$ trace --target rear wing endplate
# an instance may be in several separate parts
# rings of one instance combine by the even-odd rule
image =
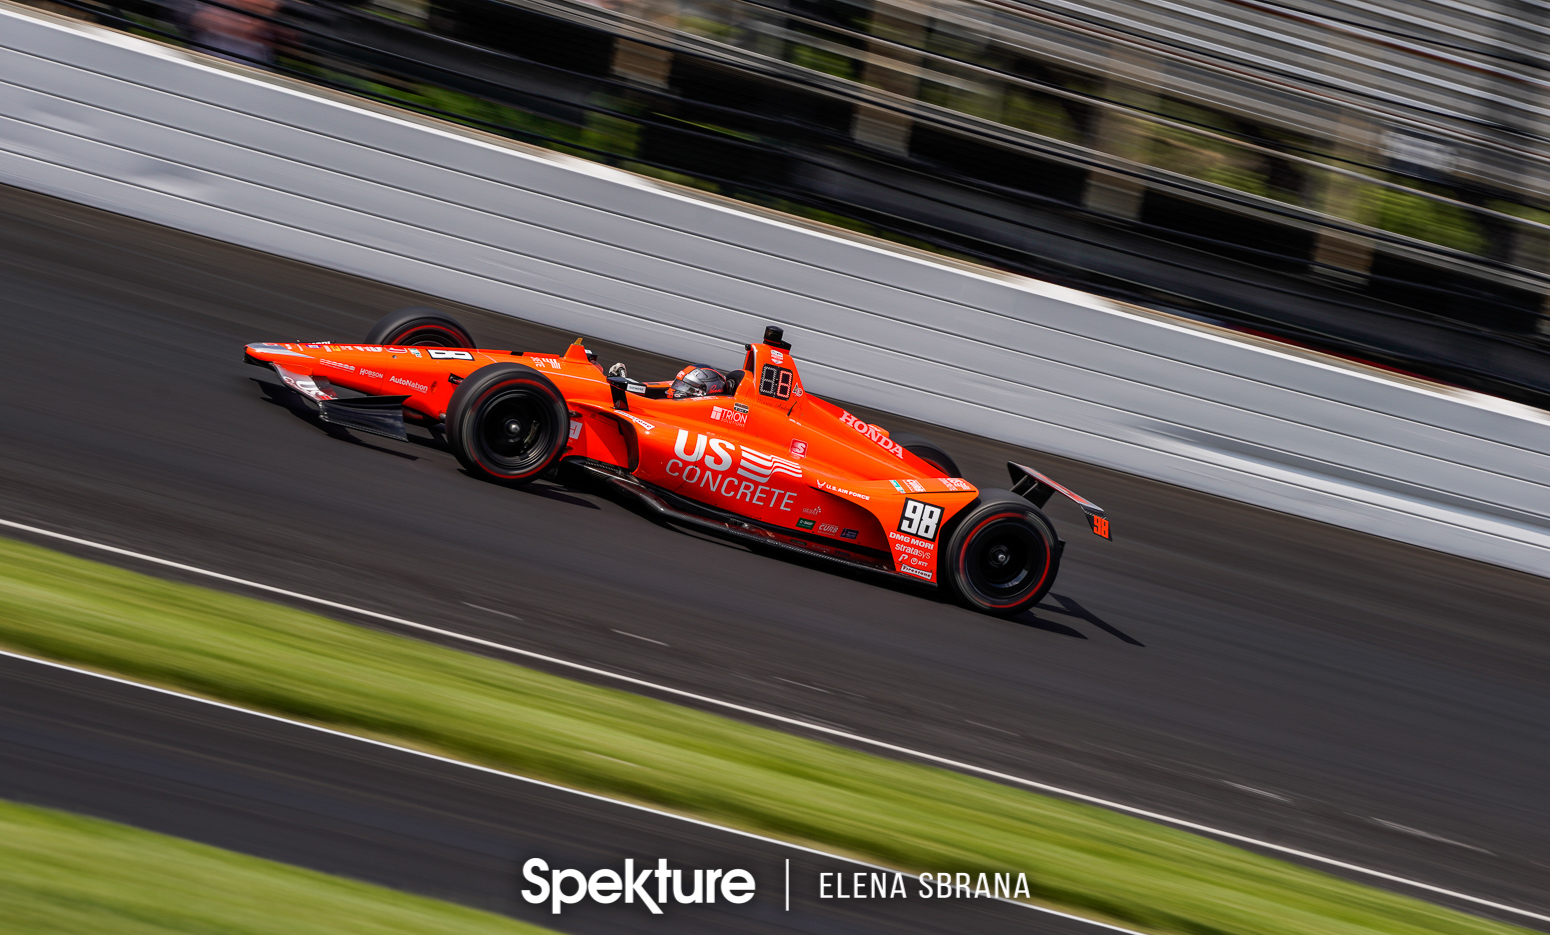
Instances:
[[[1012,492],[1042,508],[1056,491],[1074,501],[1081,508],[1093,533],[1105,539],[1111,539],[1110,524],[1103,509],[1032,468],[1009,461],[1007,465],[1013,483]]]

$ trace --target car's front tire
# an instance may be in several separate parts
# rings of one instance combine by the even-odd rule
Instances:
[[[450,401],[445,422],[448,443],[460,463],[473,475],[501,483],[519,485],[531,482],[553,466],[563,454],[569,435],[569,411],[562,394],[546,376],[525,364],[497,363],[478,369],[459,384]]]
[[[1029,502],[1009,491],[983,490],[979,502],[956,520],[939,559],[939,580],[961,606],[1002,617],[1018,614],[1039,602],[1053,584],[1060,558],[1060,542],[1049,519]]]

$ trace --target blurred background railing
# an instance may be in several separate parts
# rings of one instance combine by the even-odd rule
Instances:
[[[1061,0],[906,3],[776,0],[378,0],[361,6],[328,0],[37,0],[36,4],[637,171],[1113,296],[1265,333],[1542,405],[1550,405],[1550,160],[1545,37],[1550,7],[1528,0],[1452,3],[1334,0]]]

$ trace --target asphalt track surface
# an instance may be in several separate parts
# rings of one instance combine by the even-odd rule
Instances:
[[[333,435],[267,393],[239,361],[241,344],[257,340],[359,339],[379,314],[425,297],[24,193],[0,189],[0,334],[4,334],[6,417],[0,421],[0,516],[534,650],[1094,794],[1543,913],[1550,910],[1550,582],[878,413],[875,421],[937,438],[977,484],[1001,486],[1009,458],[1037,465],[1109,510],[1117,539],[1106,544],[1083,532],[1075,510],[1053,509],[1071,545],[1053,594],[1032,614],[1010,621],[974,615],[914,589],[772,558],[656,525],[596,492],[543,483],[521,492],[471,480],[434,444]],[[434,303],[461,315],[484,346],[555,350],[574,337],[497,314]],[[590,341],[637,376],[665,376],[681,363]]]

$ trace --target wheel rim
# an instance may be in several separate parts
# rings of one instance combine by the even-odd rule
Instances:
[[[963,570],[968,583],[990,603],[1009,606],[1017,603],[1041,585],[1048,565],[1049,555],[1047,542],[1021,516],[1011,514],[991,518],[979,526],[970,537],[963,554]]]
[[[432,324],[426,324],[408,328],[399,335],[397,340],[386,343],[398,346],[435,347],[462,347],[466,346],[462,336],[443,326]]]
[[[480,459],[503,474],[520,475],[542,465],[551,449],[554,432],[552,407],[525,387],[498,391],[488,396],[478,410],[475,436],[478,442]]]

